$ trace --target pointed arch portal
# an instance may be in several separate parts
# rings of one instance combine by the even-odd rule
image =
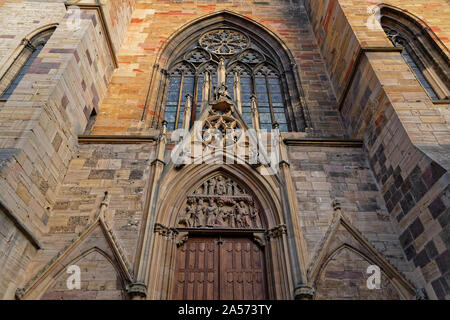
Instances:
[[[293,292],[285,225],[278,193],[274,188],[275,183],[257,175],[249,165],[188,165],[179,171],[171,170],[163,179],[161,184],[159,198],[165,200],[157,202],[156,209],[155,226],[150,259],[152,274],[149,284],[149,299],[290,299]]]
[[[148,291],[147,299],[292,299],[294,290],[301,278],[294,235],[287,236],[291,220],[286,192],[279,174],[262,175],[263,165],[253,165],[246,159],[218,164],[214,161],[180,164],[170,161],[166,164],[161,148],[158,158],[161,164],[155,171],[158,176],[148,214],[148,236],[143,236],[142,255],[146,262],[140,264],[138,272]],[[252,122],[264,127],[264,116],[272,126],[275,122],[277,105],[272,104],[278,99],[285,103],[288,119],[297,119],[301,122],[289,124],[291,130],[305,127],[303,110],[300,101],[300,88],[292,57],[283,42],[263,26],[244,17],[225,11],[198,19],[184,27],[171,37],[160,54],[158,68],[152,83],[159,84],[156,100],[164,119],[164,111],[172,112],[171,127],[163,125],[163,133],[181,127],[190,129],[191,139],[196,132],[181,116],[189,119],[198,107],[203,129],[226,124],[228,120],[247,131],[251,125],[245,118],[243,95],[236,95],[239,83],[245,87],[245,69],[252,80]],[[199,72],[211,82],[203,87],[202,95],[211,94],[199,107],[195,95],[197,91],[185,96],[185,88],[198,87]],[[275,95],[268,96],[267,113],[258,120],[258,107],[263,114],[263,95],[257,95],[262,86]],[[272,78],[281,75],[279,91]],[[205,138],[200,148],[209,146]],[[217,87],[213,88],[212,78],[217,80]],[[169,79],[176,79],[177,86]],[[215,152],[213,157],[222,157]],[[226,155],[236,159],[237,155]],[[276,93],[283,96],[276,99]],[[182,105],[186,106],[181,114]]]

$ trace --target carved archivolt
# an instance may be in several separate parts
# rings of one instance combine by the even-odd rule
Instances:
[[[259,209],[252,195],[241,185],[232,179],[222,175],[218,175],[206,180],[186,198],[186,204],[178,215],[177,226],[181,228],[221,228],[244,229],[262,229],[262,222]]]

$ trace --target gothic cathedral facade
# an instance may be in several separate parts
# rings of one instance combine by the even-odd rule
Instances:
[[[37,1],[0,0],[0,299],[175,299],[179,300],[290,299],[450,299],[450,73],[449,69],[450,7],[447,0],[388,0],[382,2],[362,0],[196,0],[192,1],[120,0]]]

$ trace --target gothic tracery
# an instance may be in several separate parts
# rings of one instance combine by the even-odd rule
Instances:
[[[276,123],[281,131],[289,131],[290,125],[286,113],[286,105],[282,83],[281,75],[272,57],[267,52],[267,48],[263,48],[247,35],[239,31],[226,28],[219,28],[205,33],[192,45],[172,65],[169,72],[170,76],[165,108],[164,118],[168,121],[168,129],[173,130],[182,128],[183,116],[187,94],[192,95],[192,111],[190,115],[190,122],[197,120],[201,112],[215,96],[216,89],[224,83],[230,99],[235,105],[249,127],[254,126],[251,116],[252,95],[256,96],[255,101],[259,109],[259,120],[261,124],[260,129],[271,130]],[[218,79],[219,67],[224,69],[224,79]]]

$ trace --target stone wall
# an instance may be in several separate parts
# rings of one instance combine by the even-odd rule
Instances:
[[[336,100],[329,82],[321,55],[313,34],[305,11],[298,1],[231,1],[137,1],[126,37],[119,53],[119,67],[114,75],[92,132],[96,134],[134,134],[147,132],[152,117],[159,108],[156,102],[158,83],[153,84],[149,97],[147,113],[147,122],[141,120],[154,66],[161,52],[171,36],[180,30],[191,21],[222,10],[227,10],[259,23],[280,37],[295,59],[303,87],[314,127],[318,135],[333,136],[343,136],[345,132],[336,109]]]
[[[341,204],[342,210],[351,222],[395,268],[407,274],[412,270],[404,258],[398,238],[397,231],[391,224],[388,213],[381,197],[377,184],[362,148],[340,147],[323,147],[289,146],[289,159],[292,178],[298,203],[299,219],[307,250],[307,265],[313,263],[312,258],[321,248],[322,242],[333,221],[333,201],[337,199]],[[365,273],[365,269],[360,271]]]
[[[65,6],[60,3],[6,3],[0,9],[0,14],[7,18],[2,19],[1,33],[3,57],[12,57],[22,38],[38,28],[52,23],[59,25],[12,95],[0,108],[0,153],[1,157],[0,180],[0,201],[15,217],[33,237],[39,239],[50,230],[48,224],[58,187],[65,175],[67,167],[77,147],[77,136],[83,132],[93,109],[97,109],[105,92],[114,69],[112,58],[108,51],[103,29],[95,12],[91,11],[83,11],[80,18],[80,28],[74,29],[68,24]],[[5,262],[7,266],[1,277],[8,276],[20,270]],[[18,258],[13,251],[5,260],[13,261]],[[12,19],[24,22],[19,31],[15,30],[20,24],[12,23]],[[9,267],[12,273],[8,274]]]
[[[399,52],[383,52],[382,48],[363,53],[358,63],[357,55],[360,47],[388,48],[392,46],[381,28],[369,29],[366,23],[368,17],[367,6],[377,3],[356,0],[352,1],[305,1],[317,39],[331,77],[332,85],[340,102],[341,111],[350,136],[363,138],[369,160],[393,223],[399,232],[400,240],[407,258],[416,269],[414,282],[424,287],[431,298],[448,298],[449,288],[450,255],[448,237],[448,217],[449,213],[448,186],[450,181],[449,168],[449,144],[450,130],[449,105],[434,105]],[[443,15],[435,13],[450,10],[444,1],[416,1],[407,3],[403,1],[387,1],[392,5],[397,5],[426,21],[442,42],[448,46],[448,23]],[[354,78],[350,77],[354,70]]]
[[[95,222],[95,218],[99,213],[105,190],[109,195],[109,201],[106,214],[108,224],[114,232],[117,242],[124,252],[127,260],[132,268],[134,263],[141,220],[148,186],[149,168],[150,163],[154,156],[154,145],[130,144],[85,144],[80,146],[69,164],[67,172],[57,194],[52,216],[48,221],[49,231],[42,240],[42,248],[29,265],[27,272],[27,280],[39,273],[58,253],[62,253],[66,247]],[[109,289],[113,283],[108,284],[111,279],[102,277],[101,268],[97,269],[87,262],[89,267],[87,273],[83,269],[82,276],[82,291],[88,290],[93,284],[83,279],[92,278],[96,286],[103,286]],[[106,237],[98,232],[93,238],[89,238],[87,247],[79,250],[79,255],[85,254],[84,250],[89,250],[95,247],[100,248]],[[50,289],[44,298],[49,298],[61,295],[68,288],[55,285],[54,289]],[[104,293],[89,293],[100,299],[105,298]],[[96,275],[105,282],[99,282],[94,279]],[[68,274],[63,269],[63,277],[67,278]],[[98,287],[95,291],[101,291]]]

